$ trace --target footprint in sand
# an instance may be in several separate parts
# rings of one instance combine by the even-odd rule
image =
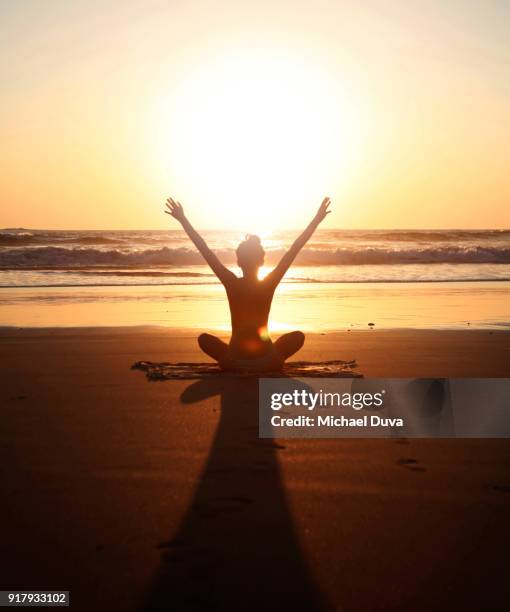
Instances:
[[[401,438],[393,439],[394,443],[402,445],[406,445],[410,444],[410,442],[407,438],[403,438],[403,437]]]
[[[412,471],[419,472],[425,472],[427,468],[417,465],[418,461],[413,458],[399,458],[396,463],[401,466]]]

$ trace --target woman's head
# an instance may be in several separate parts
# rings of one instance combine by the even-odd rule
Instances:
[[[260,238],[257,236],[248,234],[243,242],[240,243],[236,250],[237,260],[239,267],[243,270],[252,270],[258,268],[263,265],[264,262],[265,252],[261,244]]]

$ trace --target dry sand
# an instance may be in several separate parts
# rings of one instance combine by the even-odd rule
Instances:
[[[256,383],[239,380],[147,382],[142,372],[129,371],[136,360],[200,360],[192,335],[158,328],[104,329],[0,330],[2,426],[0,430],[2,589],[70,589],[73,610],[332,609],[349,611],[396,610],[508,610],[507,552],[510,533],[510,440],[259,440],[257,426]],[[510,333],[482,331],[374,331],[309,336],[299,359],[356,359],[365,376],[510,376]]]

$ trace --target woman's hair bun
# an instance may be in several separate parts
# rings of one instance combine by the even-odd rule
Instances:
[[[265,252],[262,246],[259,236],[252,234],[247,234],[244,241],[240,243],[236,250],[238,262],[241,267],[255,264],[259,266],[263,265]]]

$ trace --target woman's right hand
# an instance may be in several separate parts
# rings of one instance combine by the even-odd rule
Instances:
[[[172,216],[181,223],[185,220],[185,216],[182,205],[177,201],[170,197],[166,200],[166,206],[168,210],[163,211]]]
[[[326,216],[331,212],[328,208],[330,205],[331,201],[329,197],[325,197],[320,206],[316,214],[314,219],[316,222],[318,224],[323,221]]]

